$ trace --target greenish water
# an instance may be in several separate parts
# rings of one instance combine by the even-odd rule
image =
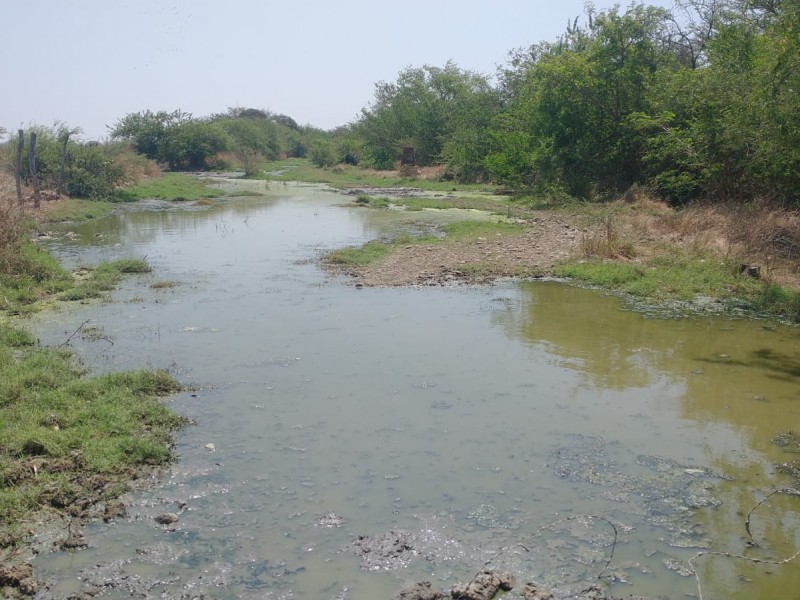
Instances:
[[[494,555],[493,566],[514,571],[519,585],[535,580],[563,598],[586,588],[615,554],[604,578],[613,594],[676,598],[697,595],[697,581],[678,572],[696,552],[707,550],[781,559],[800,545],[798,498],[778,497],[755,512],[751,529],[763,548],[748,548],[743,516],[772,489],[792,484],[771,466],[793,458],[770,439],[799,425],[800,331],[763,322],[702,318],[658,320],[625,310],[618,300],[556,282],[504,283],[486,287],[357,290],[348,279],[329,279],[314,261],[323,251],[463,216],[457,213],[378,211],[344,207],[345,198],[311,187],[287,187],[261,182],[227,182],[226,187],[259,189],[265,197],[229,199],[208,207],[146,203],[59,236],[51,247],[67,265],[125,256],[147,257],[155,273],[127,280],[112,303],[77,306],[36,320],[36,333],[45,343],[61,343],[86,319],[95,334],[71,343],[92,368],[166,367],[195,389],[169,401],[197,423],[178,438],[179,461],[151,490],[127,496],[129,516],[111,525],[87,526],[88,550],[39,556],[35,564],[38,575],[52,582],[41,598],[63,598],[82,590],[103,588],[103,597],[326,599],[388,598],[409,581],[429,580],[442,589],[468,579]],[[786,599],[800,589],[800,565],[752,565],[738,559],[710,556],[697,560],[704,598]],[[351,542],[358,536],[377,536],[404,531],[411,547],[397,569],[365,569]],[[517,546],[517,542],[550,523],[588,513],[612,521],[617,531],[600,519],[577,519],[559,524]],[[155,523],[152,517],[184,507],[173,532]],[[150,285],[167,281],[176,285],[157,289]]]

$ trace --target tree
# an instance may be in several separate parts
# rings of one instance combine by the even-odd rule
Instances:
[[[427,66],[402,70],[394,83],[379,82],[376,86],[374,103],[363,111],[359,122],[354,125],[353,131],[362,141],[364,162],[378,168],[390,168],[399,157],[403,146],[414,146],[418,164],[427,165],[443,160],[442,148],[457,130],[464,143],[474,143],[466,131],[470,126],[478,128],[489,121],[496,96],[485,76],[460,69],[455,63],[449,62],[442,68]],[[449,156],[463,158],[465,165],[468,158],[457,153],[458,144],[454,141],[448,152]]]
[[[494,148],[485,162],[491,173],[502,183],[515,186],[526,185],[542,188],[560,188],[575,196],[586,197],[623,190],[641,177],[642,138],[630,121],[631,114],[647,111],[650,91],[656,72],[674,62],[659,42],[666,14],[662,9],[634,5],[621,15],[617,8],[596,14],[588,12],[588,26],[580,28],[575,21],[558,44],[540,46],[528,57],[517,58],[520,72],[504,74],[507,100],[503,114],[496,119],[492,132]]]
[[[205,169],[207,159],[228,147],[229,140],[224,131],[211,122],[193,118],[191,114],[178,110],[169,113],[164,111],[155,113],[148,111],[129,114],[115,124],[111,132],[112,138],[130,141],[135,151],[157,161],[167,163],[171,169]]]

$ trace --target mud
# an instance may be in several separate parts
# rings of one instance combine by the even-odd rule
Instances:
[[[38,588],[38,584],[33,575],[33,570],[30,564],[6,565],[0,564],[0,590],[4,590],[4,596],[7,597],[16,592],[25,595],[31,595],[35,594]]]
[[[451,597],[455,600],[491,600],[501,591],[510,591],[515,586],[515,580],[512,574],[507,572],[503,572],[483,571],[475,576],[472,581],[466,584],[459,584],[453,587],[451,591]]]
[[[361,557],[361,569],[372,571],[385,570],[393,570],[407,566],[417,553],[412,544],[413,540],[411,533],[404,531],[391,531],[375,536],[368,536],[360,535],[353,542],[353,547],[356,554]]]
[[[394,594],[391,600],[443,600],[447,598],[445,594],[431,588],[431,582],[426,581],[424,582],[419,582]]]

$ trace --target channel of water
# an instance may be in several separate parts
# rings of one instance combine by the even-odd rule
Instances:
[[[617,299],[557,282],[502,282],[491,286],[412,289],[356,289],[350,280],[328,277],[316,259],[327,250],[456,218],[485,218],[475,213],[375,210],[345,206],[347,198],[318,188],[230,180],[227,189],[251,189],[264,195],[224,199],[209,207],[144,202],[99,221],[64,227],[49,246],[69,266],[119,257],[147,257],[155,272],[127,279],[109,302],[80,305],[38,317],[31,325],[44,343],[59,344],[85,320],[94,332],[70,343],[92,369],[167,368],[192,389],[166,401],[196,423],[177,436],[178,460],[151,489],[126,495],[129,516],[114,523],[87,526],[88,550],[39,555],[34,567],[51,585],[40,598],[65,598],[85,590],[103,591],[103,597],[326,599],[388,598],[409,582],[427,580],[444,589],[470,578],[486,561],[515,573],[519,584],[535,580],[564,599],[591,584],[615,553],[603,579],[617,596],[680,598],[698,594],[695,578],[684,572],[693,554],[705,550],[781,559],[800,545],[799,498],[779,496],[753,514],[752,531],[764,548],[748,548],[743,516],[771,490],[793,483],[772,467],[793,457],[771,439],[800,424],[800,331],[768,322],[698,317],[662,320],[631,312]],[[729,557],[709,556],[697,560],[704,598],[775,599],[800,589],[800,565],[757,565]],[[401,536],[409,547],[389,569],[356,553],[354,539]],[[170,529],[155,523],[154,515],[180,511],[180,520]]]

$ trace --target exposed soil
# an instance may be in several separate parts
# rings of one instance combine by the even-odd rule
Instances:
[[[400,247],[384,261],[366,266],[350,266],[340,270],[344,273],[357,279],[356,284],[372,287],[389,286],[432,286],[459,283],[486,283],[496,278],[514,276],[539,277],[549,275],[555,265],[578,252],[583,233],[579,228],[554,214],[541,213],[541,215],[525,222],[523,235],[502,235],[474,240],[458,241],[448,241],[434,245],[424,245],[414,244]]]

